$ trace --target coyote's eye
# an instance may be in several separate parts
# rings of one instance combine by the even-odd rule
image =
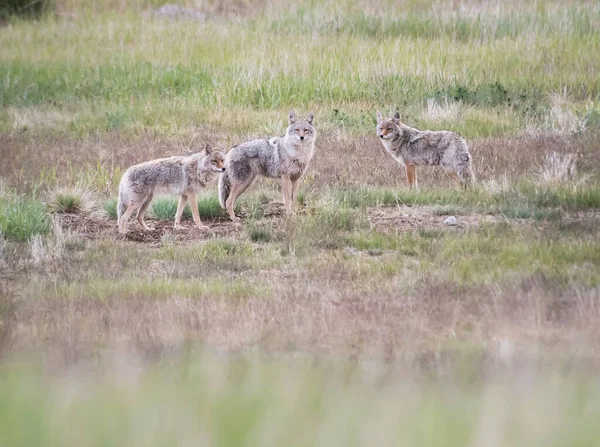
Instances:
[[[213,159],[212,164],[216,164],[215,165],[218,163],[216,162],[218,161],[214,160]]]

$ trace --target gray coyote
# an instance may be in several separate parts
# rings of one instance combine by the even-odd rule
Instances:
[[[422,131],[408,126],[400,122],[400,116],[397,111],[392,118],[384,119],[380,112],[377,112],[377,134],[386,151],[400,163],[405,165],[408,183],[410,188],[417,185],[416,166],[421,165],[441,165],[447,174],[464,187],[472,185],[474,181],[471,158],[466,141],[457,133],[449,131]]]
[[[119,187],[119,193],[117,210],[119,231],[125,234],[127,230],[127,223],[132,213],[137,212],[136,216],[137,220],[144,230],[149,230],[144,221],[144,215],[153,198],[154,194],[160,192],[176,194],[180,196],[174,224],[175,228],[179,228],[181,217],[187,202],[189,201],[195,224],[199,229],[206,228],[201,222],[196,199],[197,192],[208,185],[220,173],[224,172],[224,155],[218,151],[214,151],[207,145],[203,151],[187,156],[176,156],[148,161],[130,167],[122,176]]]
[[[289,112],[289,125],[284,136],[250,141],[241,144],[233,148],[227,153],[225,165],[226,169],[219,179],[219,198],[221,206],[227,210],[231,220],[237,220],[234,211],[235,201],[251,184],[257,176],[281,179],[283,198],[287,215],[292,212],[293,203],[296,199],[300,179],[305,172],[314,154],[316,132],[313,126],[313,114],[311,113],[304,119],[298,119],[293,111]]]

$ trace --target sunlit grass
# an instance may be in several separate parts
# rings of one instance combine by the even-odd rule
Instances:
[[[354,1],[340,9],[332,2],[320,2],[294,8],[275,7],[262,16],[230,20],[208,21],[204,24],[141,19],[137,13],[91,15],[83,14],[74,22],[49,17],[38,23],[14,22],[0,36],[0,45],[7,50],[0,55],[0,104],[14,108],[0,116],[0,129],[48,128],[48,122],[35,119],[37,107],[57,111],[50,127],[69,134],[119,131],[133,134],[149,126],[166,126],[169,130],[193,127],[196,118],[217,122],[222,115],[231,117],[235,108],[284,111],[291,107],[314,107],[323,126],[343,126],[356,133],[371,132],[374,108],[396,108],[419,116],[428,99],[457,101],[467,106],[464,119],[453,119],[445,123],[469,137],[511,134],[532,122],[541,122],[549,107],[548,96],[558,91],[581,92],[571,97],[574,105],[598,99],[600,60],[595,57],[599,34],[597,29],[598,5],[569,3],[566,11],[554,5],[536,10],[521,4],[521,15],[507,10],[482,9],[479,16],[463,15],[451,10],[435,13],[432,7],[402,9],[398,16],[363,13]],[[438,127],[442,123],[416,119],[413,124]],[[281,35],[295,36],[279,46]],[[542,66],[545,76],[538,75]]]

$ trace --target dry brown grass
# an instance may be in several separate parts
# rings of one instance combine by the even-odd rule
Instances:
[[[389,358],[418,358],[425,352],[443,353],[469,346],[493,356],[501,355],[519,357],[544,351],[562,355],[568,351],[572,357],[597,357],[594,352],[600,337],[596,322],[600,316],[597,289],[587,291],[574,288],[557,291],[551,279],[536,275],[524,279],[512,287],[502,289],[492,286],[476,291],[453,283],[425,283],[409,293],[391,287],[369,293],[355,292],[353,282],[334,278],[311,278],[308,282],[295,273],[270,274],[274,291],[272,298],[256,296],[239,301],[220,298],[136,298],[101,300],[78,297],[63,300],[38,298],[21,300],[2,314],[2,336],[5,353],[40,352],[55,366],[75,363],[96,357],[102,350],[120,347],[148,358],[157,358],[185,348],[190,343],[225,352],[239,352],[259,348],[268,352],[299,352],[359,355],[368,352],[386,352]]]
[[[53,187],[81,184],[95,186],[105,195],[115,195],[120,175],[128,166],[146,160],[200,150],[204,142],[210,142],[224,149],[253,136],[239,136],[226,143],[207,131],[192,138],[176,137],[168,140],[146,136],[133,141],[114,135],[99,140],[78,140],[49,137],[45,139],[2,135],[0,139],[0,155],[6,162],[0,166],[0,174],[8,185],[23,193],[38,188],[49,189]],[[534,180],[545,157],[554,154],[576,154],[579,173],[589,179],[597,179],[600,172],[600,163],[595,155],[598,150],[598,135],[593,131],[579,136],[568,137],[551,135],[537,137],[487,138],[469,141],[478,181],[483,182],[509,177],[513,182],[522,179]],[[304,190],[319,192],[327,188],[341,188],[353,185],[366,185],[397,188],[406,186],[404,168],[383,152],[375,136],[340,138],[333,133],[320,136],[314,161],[304,181]],[[440,168],[419,168],[418,173],[422,186],[447,186],[452,184]]]

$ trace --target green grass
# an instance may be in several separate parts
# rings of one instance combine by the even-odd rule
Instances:
[[[600,393],[597,382],[585,375],[539,372],[532,368],[525,371],[532,382],[523,388],[521,374],[509,374],[470,384],[450,378],[440,381],[398,373],[391,368],[369,363],[369,375],[357,365],[328,362],[313,367],[309,358],[267,361],[254,357],[227,360],[197,355],[164,367],[158,366],[146,371],[116,371],[114,365],[88,377],[77,378],[76,387],[71,381],[49,378],[24,364],[3,369],[0,384],[0,443],[16,447],[38,445],[67,447],[85,445],[103,446],[135,443],[147,446],[194,444],[210,441],[211,446],[253,445],[324,446],[410,445],[424,447],[502,444],[553,447],[568,445],[591,446],[600,443],[600,431],[597,422]]]
[[[594,287],[600,283],[600,256],[596,245],[572,236],[557,240],[548,238],[547,234],[530,229],[520,229],[505,225],[484,226],[479,229],[470,230],[464,234],[451,234],[441,231],[413,233],[409,232],[400,233],[356,232],[348,235],[345,240],[346,245],[362,251],[379,251],[395,253],[396,269],[401,269],[407,256],[419,261],[420,272],[435,281],[448,281],[462,285],[475,286],[494,283],[507,285],[514,281],[516,277],[527,277],[535,274],[540,275],[555,283],[555,287],[564,287],[570,284],[583,284],[587,287]],[[581,265],[589,265],[591,269],[581,269]]]
[[[241,299],[251,297],[268,297],[271,291],[266,286],[253,284],[243,280],[226,281],[217,279],[209,281],[203,281],[163,279],[151,280],[144,278],[137,279],[107,280],[100,279],[87,282],[83,284],[77,283],[60,283],[55,285],[53,297],[59,299],[74,299],[82,296],[94,300],[112,300],[119,299],[132,300],[136,299],[153,300],[170,299],[176,296],[180,299],[192,299],[215,298]]]
[[[515,275],[522,276],[537,274],[542,275],[558,284],[566,285],[570,282],[583,283],[588,287],[599,285],[600,277],[598,270],[594,269],[590,272],[577,267],[588,263],[595,266],[600,265],[600,258],[596,247],[586,242],[574,240],[548,241],[540,238],[527,242],[531,235],[518,233],[514,230],[505,235],[499,235],[495,232],[474,234],[464,238],[453,238],[445,239],[438,256],[440,263],[449,267],[449,273],[452,279],[464,284],[501,282]]]
[[[196,263],[203,263],[227,266],[241,266],[246,262],[251,260],[253,253],[252,245],[247,242],[233,239],[220,239],[210,239],[198,246],[193,246],[188,249],[176,249],[173,247],[163,247],[160,252],[156,254],[157,259],[167,260],[188,261],[192,261]]]
[[[376,188],[364,186],[343,188],[335,188],[328,192],[335,204],[356,208],[360,208],[385,205],[408,206],[434,205],[438,206],[457,205],[472,205],[482,203],[491,202],[493,195],[481,188],[476,187],[465,191],[457,188],[430,188],[422,187],[418,189],[402,189]]]
[[[264,225],[258,225],[253,223],[249,223],[246,230],[251,241],[259,243],[265,243],[270,242],[273,238],[272,229],[271,229]]]
[[[528,194],[531,201],[538,207],[559,207],[569,210],[600,209],[600,185],[592,185],[583,187],[567,187],[547,189],[540,189]]]
[[[57,195],[53,201],[50,205],[52,212],[61,213],[77,213],[81,208],[82,202],[80,197],[74,195],[60,194],[62,195]]]
[[[409,256],[417,256],[426,260],[431,255],[434,248],[438,245],[435,240],[414,233],[388,234],[371,231],[367,233],[363,232],[358,232],[348,235],[346,241],[349,246],[357,249],[366,251],[373,250],[386,250],[397,251],[399,254]],[[443,234],[438,233],[438,237],[443,237]]]
[[[0,197],[0,234],[6,239],[22,242],[29,241],[34,235],[47,235],[51,230],[51,222],[46,212],[44,204],[37,200],[30,198],[10,198]]]
[[[66,188],[62,187],[51,191],[48,206],[49,210],[54,213],[59,213],[84,214],[92,210],[94,206],[92,199],[92,195],[90,190],[79,188]]]
[[[198,197],[197,202],[200,218],[203,219],[207,218],[212,219],[226,216],[226,212],[221,208],[217,195],[212,195],[208,196],[202,196]],[[178,198],[164,197],[155,198],[152,202],[151,207],[152,211],[156,217],[162,220],[173,220],[177,210],[178,202]],[[192,215],[190,207],[190,204],[187,204],[182,216],[183,219],[191,219]]]
[[[110,219],[112,219],[116,220],[118,216],[117,213],[117,199],[115,198],[110,198],[103,203],[103,208],[104,210],[107,214]]]
[[[250,256],[252,253],[252,249],[250,245],[241,241],[225,239],[221,239],[219,240],[212,240],[205,243],[202,247],[199,256],[206,259],[223,257],[224,256],[239,257]]]
[[[221,208],[217,195],[202,195],[197,198],[197,205],[201,219],[213,219],[226,217],[226,212]],[[162,196],[154,199],[151,204],[151,210],[158,219],[165,220],[173,220],[177,210],[178,198],[167,196]],[[111,198],[104,202],[103,207],[110,219],[117,219],[117,198]],[[187,204],[182,216],[183,219],[192,219],[191,206]]]
[[[156,197],[152,202],[150,207],[155,216],[159,219],[164,220],[173,220],[175,217],[178,205],[178,199],[171,197]],[[191,219],[192,215],[190,205],[186,205],[182,215],[182,219]]]
[[[137,136],[150,126],[163,135],[194,129],[198,120],[232,132],[256,131],[250,125],[248,110],[279,121],[289,107],[316,109],[320,129],[341,128],[353,133],[372,134],[374,109],[398,109],[409,115],[411,124],[452,127],[469,137],[513,134],[531,123],[542,124],[550,108],[549,95],[564,91],[573,92],[566,106],[584,117],[591,116],[582,106],[600,98],[600,82],[595,74],[600,68],[597,56],[599,8],[596,4],[569,2],[567,8],[552,4],[537,9],[526,4],[498,12],[483,6],[476,14],[459,14],[447,8],[440,12],[430,4],[408,9],[389,4],[387,14],[365,13],[358,2],[348,1],[343,9],[333,1],[319,1],[290,8],[279,5],[250,18],[211,20],[201,26],[191,23],[140,19],[136,6],[127,13],[81,14],[76,20],[77,26],[49,17],[35,24],[18,22],[0,36],[0,46],[6,49],[0,57],[0,103],[5,109],[0,115],[0,130],[19,129],[33,132],[52,130],[75,136],[116,132]],[[465,117],[456,116],[443,122],[421,115],[427,99],[455,101],[465,112]],[[53,119],[35,119],[37,111],[51,109]],[[295,37],[282,45],[278,44],[282,35]],[[270,56],[265,70],[265,54]]]
[[[221,206],[218,197],[215,193],[211,195],[203,195],[198,197],[197,203],[200,217],[203,218],[213,219],[226,216],[226,212]]]
[[[220,205],[217,195],[216,194],[198,196],[197,203],[199,214],[201,219],[214,219],[227,217],[227,213]],[[176,213],[179,199],[174,197],[162,196],[154,199],[151,204],[151,210],[158,219],[165,220],[173,220]],[[192,219],[192,215],[189,202],[181,215],[183,219]],[[239,211],[242,201],[236,203],[236,211]]]
[[[325,206],[318,209],[314,214],[304,217],[295,219],[289,222],[285,230],[285,239],[288,252],[291,244],[301,250],[308,246],[323,248],[334,249],[339,248],[343,246],[343,234],[350,231],[362,229],[366,227],[367,223],[364,215],[356,210],[348,207],[337,207]]]
[[[359,228],[364,225],[364,222],[361,215],[354,210],[345,207],[333,208],[326,207],[319,210],[312,219],[309,220],[309,226],[317,232],[321,232],[325,233],[330,232],[339,232],[350,231],[354,229]]]
[[[421,188],[417,190],[393,190],[385,188],[356,187],[333,189],[328,193],[335,204],[355,208],[378,206],[421,206],[428,205],[435,206],[434,214],[463,214],[468,210],[489,213],[499,213],[511,217],[534,217],[539,219],[560,217],[560,211],[577,211],[600,208],[600,187],[595,184],[580,186],[567,185],[551,186],[542,186],[529,182],[519,182],[514,184],[507,190],[491,192],[479,187],[464,191],[457,188]]]

